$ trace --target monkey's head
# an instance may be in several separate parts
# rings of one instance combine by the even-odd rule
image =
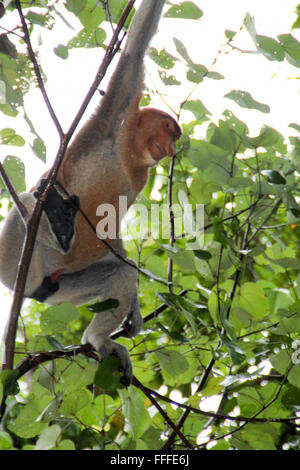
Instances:
[[[145,157],[144,161],[147,166],[153,166],[165,156],[173,156],[175,152],[175,143],[180,137],[182,132],[176,121],[168,114],[162,111],[152,108],[147,108],[140,111],[140,113],[137,128],[137,133],[135,137],[135,145],[139,155],[143,155]]]

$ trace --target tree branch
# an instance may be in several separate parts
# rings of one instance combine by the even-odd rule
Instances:
[[[105,74],[108,67],[120,46],[120,42],[118,38],[120,32],[136,0],[130,0],[124,10],[120,20],[107,49],[103,60],[99,68],[95,78],[83,102],[68,131],[65,136],[54,112],[45,89],[34,53],[31,44],[28,30],[19,0],[17,0],[16,4],[22,24],[29,55],[32,62],[39,85],[48,110],[52,119],[55,124],[61,140],[55,161],[47,177],[47,183],[44,191],[38,199],[32,214],[28,220],[25,229],[25,237],[15,285],[14,289],[15,293],[11,308],[10,314],[5,337],[5,355],[3,369],[13,369],[14,348],[19,312],[21,308],[24,294],[26,281],[28,273],[34,245],[43,207],[43,203],[46,199],[49,192],[56,180],[57,174],[63,159],[68,144],[84,112]]]
[[[34,51],[31,44],[29,32],[27,26],[22,9],[20,2],[20,0],[16,0],[15,2],[22,25],[24,36],[24,40],[26,44],[31,62],[32,62],[39,87],[43,96],[44,101],[46,105],[52,119],[56,127],[58,133],[61,139],[63,138],[64,134],[61,126],[54,111],[50,101],[44,85]]]

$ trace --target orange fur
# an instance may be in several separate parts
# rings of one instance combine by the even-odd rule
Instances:
[[[175,149],[175,142],[181,136],[181,131],[176,121],[166,113],[152,108],[139,110],[136,99],[127,116],[118,140],[117,151],[118,155],[111,155],[111,160],[101,157],[101,149],[94,150],[95,156],[89,148],[86,155],[84,143],[80,141],[80,133],[76,140],[67,153],[58,176],[58,180],[65,187],[69,194],[77,194],[80,199],[81,208],[95,227],[100,220],[96,215],[97,207],[101,204],[106,203],[113,204],[116,210],[118,228],[120,215],[118,211],[119,196],[128,196],[128,206],[132,204],[147,182],[149,167],[153,165],[166,155],[173,156]],[[99,259],[109,250],[98,238],[81,214],[77,216],[75,231],[75,239],[71,251],[64,256],[64,272],[72,272],[83,268]],[[83,130],[82,135],[86,138],[88,125],[90,131],[99,132],[91,120]],[[110,161],[114,162],[114,168],[110,166]],[[113,245],[113,240],[107,240]],[[84,160],[89,159],[89,164]]]

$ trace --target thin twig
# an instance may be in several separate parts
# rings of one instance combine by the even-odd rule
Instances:
[[[133,385],[134,385],[138,388],[143,391],[143,392],[151,402],[157,409],[161,415],[173,430],[174,433],[179,436],[179,437],[182,441],[187,447],[188,448],[193,450],[194,448],[191,443],[187,440],[183,433],[177,427],[174,423],[169,417],[168,415],[154,398],[153,395],[153,391],[146,387],[135,377],[133,377]]]
[[[61,126],[56,115],[52,106],[45,88],[36,57],[31,44],[30,36],[24,16],[20,2],[20,0],[16,0],[15,2],[22,25],[24,36],[24,40],[26,44],[28,51],[29,56],[34,68],[35,75],[45,103],[49,112],[53,122],[61,139],[63,138],[64,134]]]

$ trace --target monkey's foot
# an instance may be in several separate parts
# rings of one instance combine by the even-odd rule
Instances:
[[[58,270],[53,274],[44,278],[42,283],[29,297],[41,302],[44,302],[48,297],[56,292],[59,288],[58,279],[61,274],[62,274],[63,270],[61,269],[59,270]]]
[[[69,251],[74,234],[75,218],[80,206],[80,200],[76,195],[72,195],[65,200],[58,191],[53,186],[49,192],[46,200],[43,205],[43,208],[46,213],[54,233],[60,245],[66,253]],[[46,179],[42,179],[40,185],[34,193],[36,199],[42,193],[45,188],[46,183]]]
[[[127,387],[129,386],[132,380],[132,376],[133,374],[131,361],[127,349],[123,346],[108,339],[108,342],[98,349],[100,357],[101,362],[106,358],[111,355],[118,357],[120,361],[119,371],[124,373],[121,378],[120,382]]]

